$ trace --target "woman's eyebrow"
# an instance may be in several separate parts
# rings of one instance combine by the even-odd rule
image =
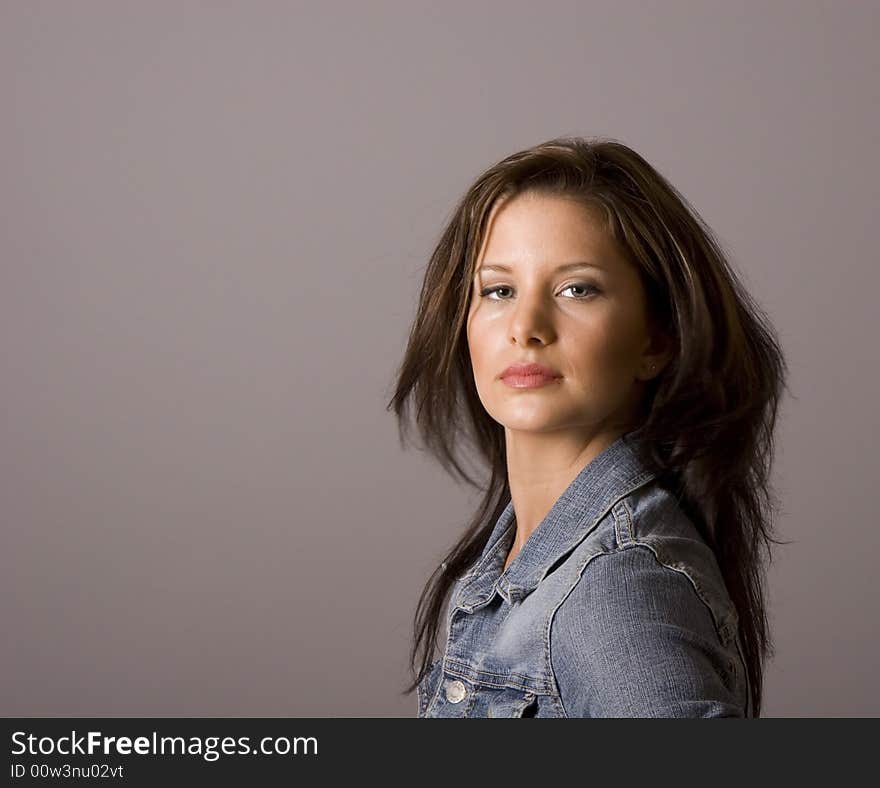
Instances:
[[[577,261],[570,263],[564,264],[557,267],[554,272],[556,273],[584,268],[594,268],[601,269],[604,267],[596,263],[584,261]],[[483,271],[496,271],[508,273],[512,273],[511,267],[500,263],[483,264],[478,270]]]

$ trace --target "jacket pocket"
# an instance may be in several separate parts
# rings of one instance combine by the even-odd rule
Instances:
[[[484,694],[486,699],[486,716],[493,718],[505,718],[534,717],[537,709],[537,697],[535,693],[517,688],[506,687],[499,689],[481,689],[480,692]]]

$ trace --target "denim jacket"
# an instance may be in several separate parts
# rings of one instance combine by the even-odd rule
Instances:
[[[673,496],[639,460],[629,433],[617,439],[582,469],[503,573],[502,569],[515,535],[514,509],[510,501],[499,517],[479,559],[453,586],[447,611],[445,648],[418,686],[418,717],[749,717],[748,679],[737,629],[737,615],[713,553]]]

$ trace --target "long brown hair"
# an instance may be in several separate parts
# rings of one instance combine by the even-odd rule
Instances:
[[[474,385],[465,327],[477,259],[494,201],[528,191],[577,198],[597,213],[605,229],[639,270],[648,298],[650,319],[674,339],[675,355],[661,373],[646,384],[638,436],[646,462],[671,491],[714,551],[739,618],[739,632],[750,683],[753,717],[760,715],[764,661],[774,653],[766,612],[765,555],[772,563],[773,521],[779,504],[770,482],[777,408],[787,379],[787,365],[768,317],[746,291],[712,230],[679,192],[640,155],[619,141],[606,138],[559,137],[507,156],[480,175],[457,204],[438,241],[426,269],[417,310],[389,409],[396,413],[401,445],[406,443],[409,407],[414,406],[415,422],[427,448],[450,474],[485,493],[462,535],[428,579],[416,606],[410,664],[414,679],[402,692],[413,692],[433,662],[445,605],[453,584],[480,555],[495,522],[509,501],[504,427],[487,415]],[[469,449],[489,471],[487,483],[477,482],[461,463]]]

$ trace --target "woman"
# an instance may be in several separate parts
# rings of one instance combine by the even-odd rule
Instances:
[[[464,533],[429,579],[417,605],[411,662],[420,666],[406,692],[418,691],[418,717],[651,717],[760,716],[764,659],[772,653],[765,606],[763,545],[770,554],[774,501],[769,481],[777,407],[787,372],[784,358],[766,318],[744,289],[709,228],[676,189],[636,152],[615,140],[560,137],[508,156],[481,175],[459,203],[431,257],[392,402],[404,438],[406,405],[413,399],[420,433],[446,469],[486,492],[481,505]],[[488,484],[480,485],[467,474],[455,453],[463,439],[489,468]]]

